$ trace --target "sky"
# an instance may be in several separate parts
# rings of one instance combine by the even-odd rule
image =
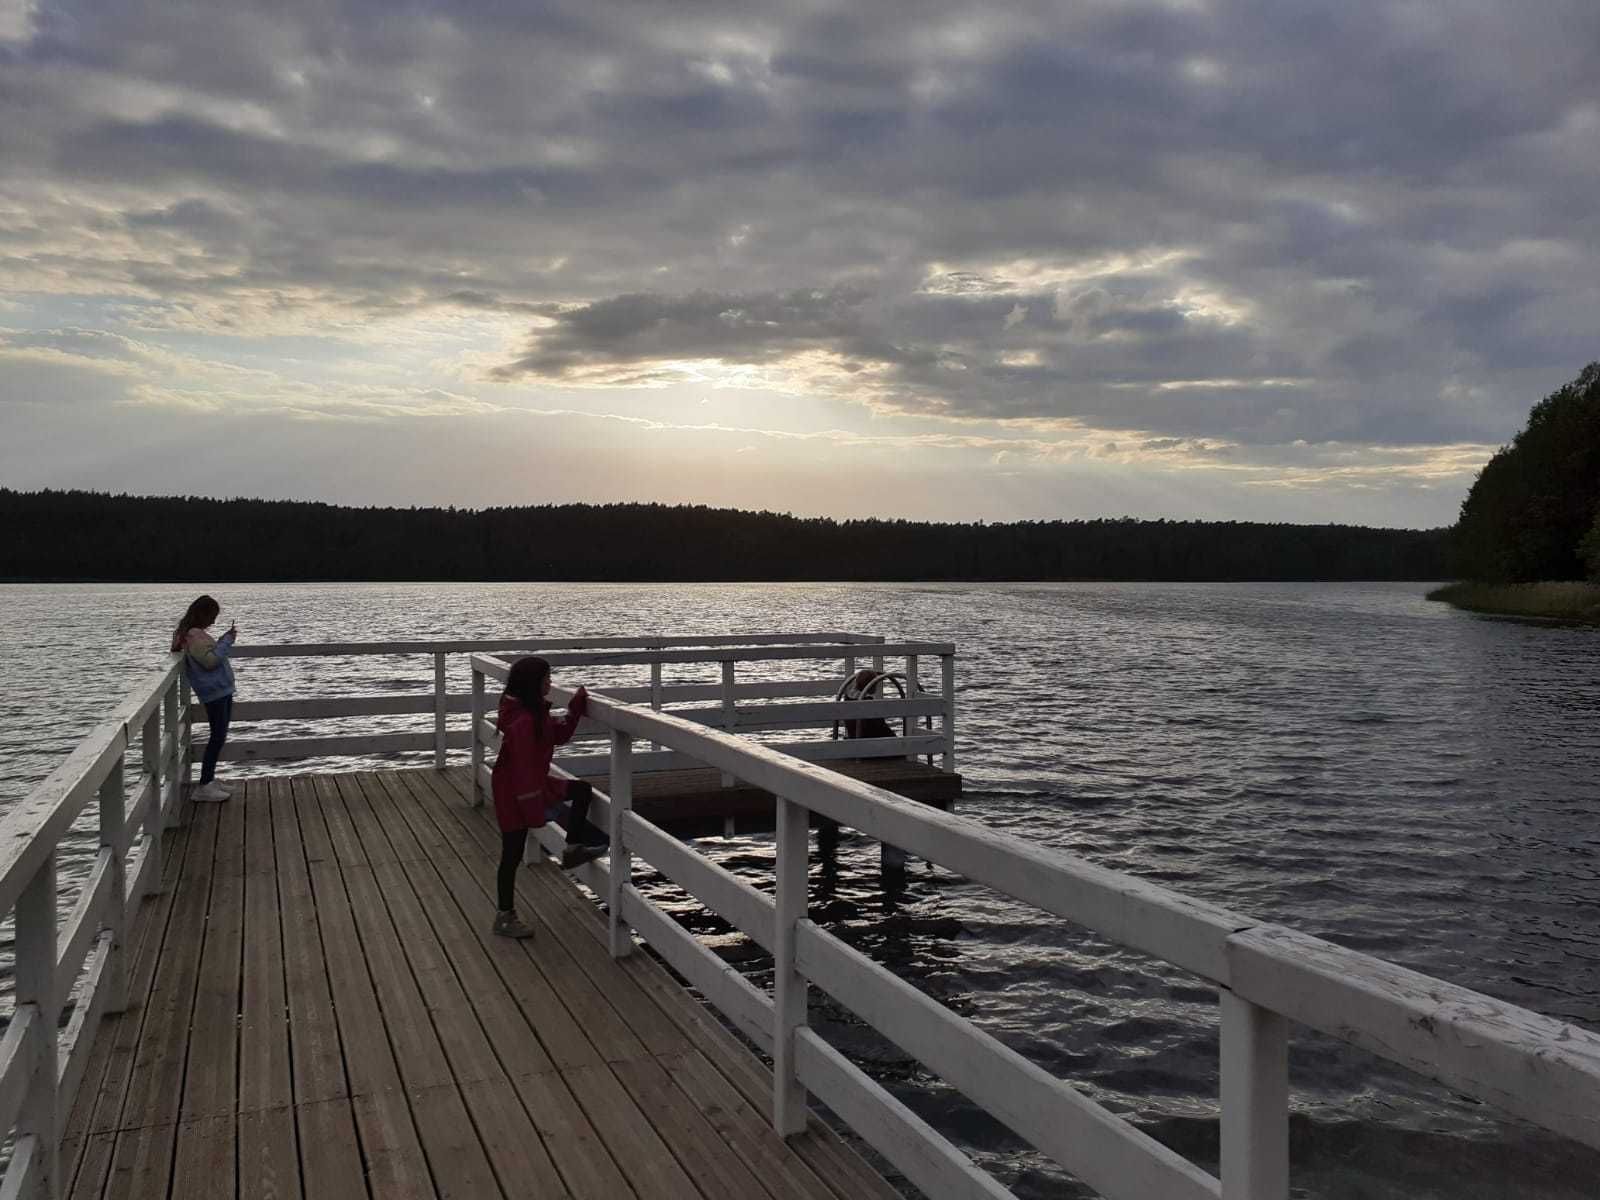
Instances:
[[[1591,0],[1003,0],[407,2],[403,0],[118,0],[118,4],[0,0],[0,485],[401,505],[662,501],[833,516],[995,521],[1119,516],[1437,526],[1451,523],[1479,467],[1523,425],[1529,408],[1600,354],[1600,5]]]

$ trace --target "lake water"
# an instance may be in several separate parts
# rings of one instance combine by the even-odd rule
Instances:
[[[1600,631],[1487,620],[1423,601],[1423,585],[337,585],[237,585],[216,593],[248,642],[843,629],[957,643],[963,815],[1115,868],[1597,1030],[1600,1019]],[[875,846],[847,835],[834,862],[813,861],[813,916],[1022,1053],[1214,1170],[1216,1157],[1217,1005],[1203,982],[915,861],[902,887],[884,894]],[[1576,1198],[1596,1195],[1600,1158],[1328,1039],[1299,1030],[1290,1051],[1295,1195],[1322,1198]],[[154,667],[193,588],[161,585],[39,586],[0,586],[2,808],[47,774],[105,708]],[[1090,1194],[842,1011],[824,1006],[815,1015],[829,1037],[1026,1198]],[[242,661],[243,696],[430,691],[431,660]],[[653,894],[760,982],[770,962],[659,880]],[[771,841],[705,839],[699,847],[756,882],[770,876]],[[88,842],[62,866],[68,886],[83,878]],[[409,718],[367,727],[417,728]]]

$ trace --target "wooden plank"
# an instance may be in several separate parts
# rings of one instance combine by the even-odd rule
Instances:
[[[366,1194],[366,1170],[355,1124],[352,1100],[345,1098],[297,1104],[293,1113],[300,1153],[299,1165],[305,1200],[349,1200]],[[409,1164],[414,1161],[409,1155],[402,1155],[403,1162]]]
[[[294,1120],[289,1018],[273,825],[273,793],[283,794],[282,780],[256,780],[232,803],[244,803],[245,933],[241,990],[238,1145],[239,1195],[264,1200],[299,1200],[301,1195],[298,1145]]]
[[[176,1131],[176,1148],[171,1185],[171,1197],[189,1200],[224,1200],[237,1195],[235,1116],[211,1116],[182,1121]]]
[[[698,1049],[657,1059],[668,1075],[707,1122],[734,1149],[777,1200],[834,1200],[834,1194],[771,1126],[770,1122],[749,1103]]]
[[[62,1194],[99,1196],[108,1170],[133,1060],[149,1007],[149,997],[168,924],[173,911],[177,884],[189,843],[190,824],[185,822],[175,828],[157,833],[165,842],[160,859],[163,870],[160,888],[140,900],[132,925],[132,967],[130,971],[128,1008],[122,1013],[107,1016],[98,1033],[80,1092],[65,1129],[61,1155]]]
[[[701,1200],[701,1195],[610,1069],[603,1067],[586,1067],[563,1072],[563,1078],[594,1125],[614,1161],[618,1164],[640,1200]]]
[[[183,1092],[189,1033],[199,976],[213,873],[212,853],[217,837],[220,805],[203,805],[191,807],[191,843],[178,884],[176,907],[162,945],[158,949],[159,963],[122,1110],[130,1124],[118,1130],[106,1192],[108,1200],[131,1198],[165,1200],[169,1189],[176,1124]]]
[[[725,1133],[708,1123],[698,1108],[688,1103],[657,1059],[615,1064],[613,1073],[653,1127],[663,1143],[670,1147],[685,1173],[707,1197],[762,1197],[774,1194],[730,1145]]]
[[[544,1061],[559,1068],[599,1064],[604,1060],[523,944],[487,932],[493,908],[481,858],[468,846],[474,865],[470,871],[462,857],[443,848],[431,863],[437,883],[428,885],[420,871],[415,877],[430,915],[454,931],[447,940],[461,963],[471,964],[470,943],[462,937],[463,930],[476,942],[482,963],[497,977],[499,988],[509,994],[532,1036],[521,1044],[525,1054],[537,1050],[542,1058],[514,1068],[508,1057],[507,1068],[512,1075],[544,1073]],[[418,803],[400,808],[419,835],[437,829]],[[475,981],[474,994],[494,994],[497,985],[470,965],[462,978]]]
[[[773,945],[774,902],[769,896],[685,846],[633,812],[624,813],[621,828],[624,842],[630,850],[660,871],[703,904],[770,952]]]
[[[463,1102],[427,995],[455,982],[447,962],[418,913],[409,931],[422,939],[409,945],[392,917],[386,900],[398,885],[397,904],[410,892],[393,861],[372,865],[347,802],[354,796],[363,805],[358,783],[352,776],[318,778],[322,810],[340,853],[345,887],[374,988],[382,997],[382,1017],[429,1166],[435,1177],[466,1196],[498,1196],[493,1171]],[[447,1018],[461,1015],[461,1008],[444,1020],[457,1038],[453,1048],[464,1056],[471,1050],[462,1024]],[[385,845],[379,855],[392,859]],[[413,968],[420,962],[424,979]],[[480,1060],[477,1069],[488,1070]]]
[[[284,987],[289,1027],[294,1102],[299,1106],[349,1097],[317,911],[314,904],[295,792],[310,785],[277,778],[268,784],[268,801],[272,819],[276,881],[282,928],[291,932],[283,942]]]
[[[556,639],[465,639],[287,644],[246,644],[237,646],[231,654],[237,658],[276,657],[340,657],[450,653],[485,653],[497,650],[527,654],[547,650],[625,649],[643,647],[703,646],[760,647],[821,645],[846,649],[853,645],[871,645],[875,651],[882,638],[851,632],[828,631],[809,633],[779,632],[724,635],[686,635],[631,638],[587,637]],[[886,653],[894,653],[894,647],[884,646]]]

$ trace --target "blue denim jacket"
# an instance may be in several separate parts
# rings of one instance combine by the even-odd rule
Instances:
[[[235,687],[234,675],[228,656],[234,644],[234,637],[226,633],[215,644],[213,651],[217,660],[216,666],[208,667],[191,651],[185,650],[184,665],[188,680],[198,700],[205,704],[233,694]]]

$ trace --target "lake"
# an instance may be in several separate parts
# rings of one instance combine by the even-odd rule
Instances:
[[[1424,584],[1100,584],[924,585],[238,585],[215,592],[245,641],[270,642],[843,629],[957,643],[961,814],[1258,918],[1278,922],[1596,1030],[1600,1019],[1600,631],[1485,619],[1424,601]],[[919,862],[885,895],[875,845],[846,835],[834,861],[813,860],[813,917],[1024,1054],[1213,1170],[1216,1161],[1217,1003],[1203,982]],[[1592,1197],[1600,1158],[1321,1036],[1296,1030],[1290,1052],[1295,1195],[1322,1198]],[[107,707],[155,666],[194,587],[162,585],[0,586],[4,689],[0,694],[1,808],[52,770]],[[897,1095],[1025,1197],[1090,1195],[875,1034],[823,1004],[817,1023]],[[431,690],[432,660],[242,660],[241,696]],[[760,982],[771,961],[658,879],[647,890]],[[755,881],[770,871],[769,839],[704,839],[700,848]],[[64,857],[63,884],[81,881],[92,854],[87,838]],[[367,728],[416,728],[428,718],[390,718]]]

